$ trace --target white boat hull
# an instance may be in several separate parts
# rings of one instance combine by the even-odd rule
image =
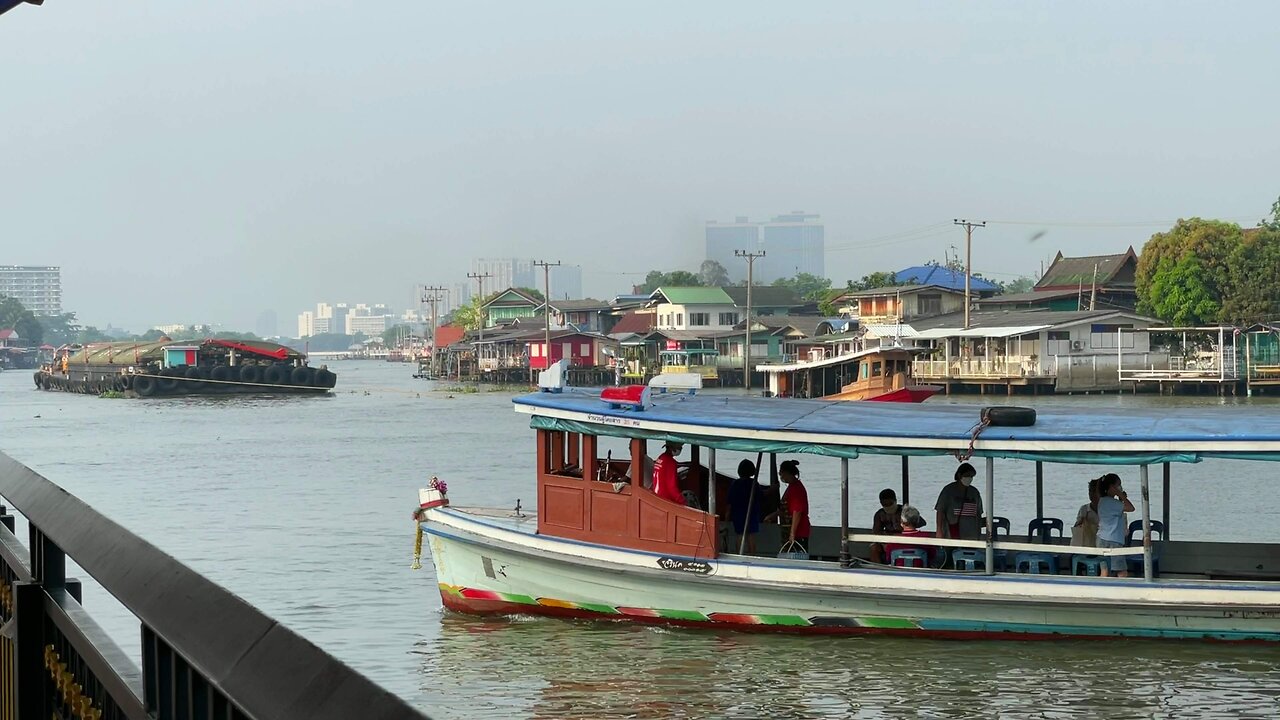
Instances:
[[[831,563],[785,561],[731,556],[714,559],[676,558],[537,535],[511,522],[441,506],[425,511],[425,527],[444,605],[452,610],[481,614],[533,614],[660,623],[710,628],[825,633],[885,633],[965,638],[988,637],[1053,638],[1065,637],[1153,637],[1280,642],[1280,584],[1169,580],[1153,581],[1007,574],[985,575],[902,570],[842,569]],[[521,523],[532,528],[537,523],[530,517]]]

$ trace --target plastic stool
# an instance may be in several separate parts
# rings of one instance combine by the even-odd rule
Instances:
[[[1079,570],[1084,569],[1084,575],[1093,576],[1101,576],[1100,568],[1103,562],[1106,562],[1106,558],[1098,556],[1072,555],[1072,576],[1082,574]]]
[[[1023,572],[1023,565],[1027,566],[1026,572],[1033,574],[1056,574],[1056,565],[1054,557],[1048,553],[1030,552],[1018,553],[1015,557],[1015,572]],[[1041,573],[1040,567],[1043,563],[1046,569],[1046,573]]]
[[[890,564],[894,566],[905,567],[913,567],[926,568],[928,565],[928,558],[926,550],[915,548],[907,548],[903,549],[895,549],[890,554]],[[902,564],[898,561],[904,561]]]
[[[957,570],[976,570],[980,566],[985,567],[985,552],[974,549],[962,548],[954,549],[952,555],[953,564]]]

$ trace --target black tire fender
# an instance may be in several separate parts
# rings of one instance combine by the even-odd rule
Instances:
[[[331,380],[336,385],[336,376],[329,370],[322,368],[315,371],[312,383],[313,387],[326,388],[330,388],[334,386],[330,382]]]
[[[291,385],[312,386],[314,371],[309,367],[305,366],[301,366],[293,369],[290,376]]]
[[[150,397],[156,394],[157,389],[155,377],[145,375],[139,375],[134,378],[133,385],[134,390],[140,397]]]
[[[232,381],[236,377],[235,368],[224,365],[219,365],[212,368],[210,372],[210,379],[220,382]]]
[[[263,382],[273,385],[289,385],[291,368],[287,365],[278,363],[270,366],[263,372]]]
[[[1005,427],[1022,427],[1033,426],[1036,421],[1036,412],[1034,408],[1010,406],[991,406],[982,408],[980,418],[990,426]]]
[[[262,378],[261,368],[256,365],[247,364],[240,367],[239,380],[245,383],[260,383]]]

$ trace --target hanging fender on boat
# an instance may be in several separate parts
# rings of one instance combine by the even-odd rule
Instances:
[[[991,406],[982,408],[980,417],[983,424],[991,426],[1018,427],[1034,426],[1036,419],[1036,412],[1034,408],[1010,406]]]

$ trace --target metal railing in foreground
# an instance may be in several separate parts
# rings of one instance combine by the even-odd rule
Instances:
[[[420,712],[239,598],[97,512],[77,497],[0,452],[0,496],[29,520],[29,549],[13,533],[16,518],[0,505],[0,719],[53,718],[88,720],[146,719],[261,720],[283,718],[334,719],[425,718]],[[70,557],[140,620],[143,668],[138,668],[92,619],[81,604],[80,582],[66,578],[66,559]]]

